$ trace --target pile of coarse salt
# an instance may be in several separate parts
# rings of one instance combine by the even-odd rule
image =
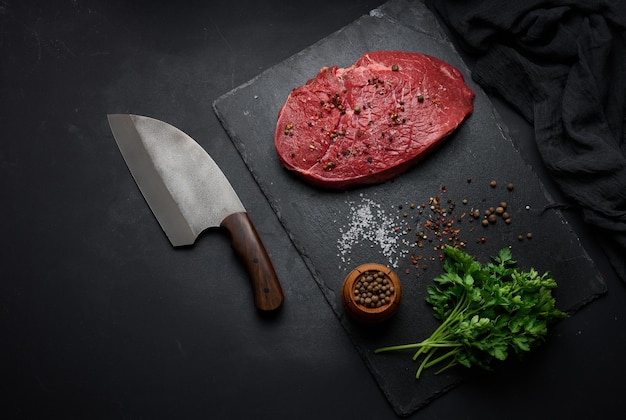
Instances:
[[[370,248],[378,247],[383,257],[387,259],[390,267],[397,268],[399,258],[404,252],[398,253],[398,248],[404,242],[398,238],[397,227],[398,216],[388,215],[381,205],[372,200],[361,195],[361,203],[347,202],[350,212],[348,223],[339,229],[341,235],[337,242],[338,255],[343,263],[350,263],[353,248],[369,243]]]

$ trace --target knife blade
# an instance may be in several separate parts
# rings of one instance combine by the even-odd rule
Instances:
[[[236,193],[219,167],[201,146],[183,131],[165,122],[149,117],[130,114],[108,114],[108,121],[119,149],[135,181],[156,218],[174,247],[192,245],[204,230],[214,227],[225,229],[229,233],[232,247],[245,266],[251,280],[255,307],[262,311],[272,311],[280,307],[284,299],[280,283],[268,254],[248,214]]]

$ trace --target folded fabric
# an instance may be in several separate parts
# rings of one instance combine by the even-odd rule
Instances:
[[[434,10],[458,37],[462,47],[476,58],[471,77],[486,90],[499,94],[533,124],[538,151],[556,183],[567,198],[582,211],[583,219],[592,226],[611,263],[622,280],[626,282],[626,47],[625,25],[611,2],[582,0],[427,0],[427,5]]]

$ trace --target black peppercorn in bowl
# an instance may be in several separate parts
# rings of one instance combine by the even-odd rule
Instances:
[[[384,265],[371,263],[358,266],[348,274],[344,281],[342,291],[342,302],[347,314],[356,321],[371,324],[383,322],[393,316],[397,310],[401,300],[402,291],[399,279],[393,271]]]

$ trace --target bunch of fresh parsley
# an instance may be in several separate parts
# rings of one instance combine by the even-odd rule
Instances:
[[[494,360],[504,361],[511,353],[522,354],[545,339],[548,324],[554,319],[567,317],[565,313],[556,308],[552,290],[558,286],[549,272],[541,275],[533,269],[522,271],[516,268],[509,248],[501,249],[489,264],[483,265],[465,252],[448,245],[444,250],[443,273],[434,279],[435,284],[429,286],[427,302],[432,305],[435,317],[443,322],[429,338],[417,343],[379,348],[374,353],[396,350],[417,349],[412,360],[424,356],[416,374],[417,379],[424,369],[437,365],[441,367],[436,374],[456,365],[468,367],[478,366],[491,371]]]

